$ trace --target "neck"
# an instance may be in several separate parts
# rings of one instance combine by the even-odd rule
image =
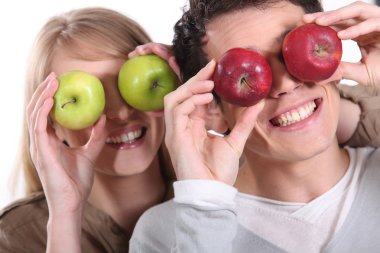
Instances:
[[[161,174],[158,158],[157,156],[150,166],[143,172],[138,174],[127,176],[112,176],[100,173],[96,173],[92,190],[88,201],[94,206],[111,216],[115,222],[119,224],[125,231],[128,236],[130,236],[137,221],[144,211],[153,206],[162,202],[164,198],[166,190],[166,185]]]
[[[281,201],[307,203],[331,189],[344,175],[349,165],[349,157],[347,151],[339,148],[338,145],[333,145],[323,152],[309,159],[298,161],[273,161],[254,154],[245,154],[246,158],[240,169],[235,186],[240,192]]]

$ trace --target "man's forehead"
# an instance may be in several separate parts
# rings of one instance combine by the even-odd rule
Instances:
[[[232,47],[237,46],[256,50],[257,51],[278,51],[278,46],[281,45],[286,34],[292,29],[297,26],[300,22],[304,13],[301,7],[296,6],[292,4],[289,4],[274,8],[268,8],[264,10],[259,10],[256,8],[250,8],[237,12],[231,12],[221,16],[210,22],[206,28],[205,45],[205,50],[212,55],[220,53],[219,49],[223,50],[227,50]],[[288,14],[291,10],[291,15]]]

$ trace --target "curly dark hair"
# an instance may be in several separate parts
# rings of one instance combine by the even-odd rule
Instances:
[[[182,17],[177,22],[174,27],[173,51],[181,71],[181,78],[184,83],[208,63],[207,57],[202,48],[205,43],[204,38],[206,32],[205,25],[214,18],[222,14],[228,13],[248,7],[254,7],[262,9],[268,8],[271,5],[283,1],[288,1],[298,6],[301,6],[306,13],[311,13],[324,10],[323,9],[319,0],[189,0],[189,4]]]

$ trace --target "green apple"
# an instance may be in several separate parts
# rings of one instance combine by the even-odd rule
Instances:
[[[100,118],[105,106],[105,95],[102,83],[97,77],[86,72],[74,70],[75,71],[70,71],[58,76],[59,86],[54,96],[54,105],[52,111],[52,116],[55,121],[65,128],[76,130],[86,128],[92,125]]]
[[[141,55],[127,60],[122,66],[119,73],[118,82],[118,87],[122,97],[131,106],[142,111],[158,111],[163,109],[164,105],[163,99],[165,95],[174,90],[177,86],[178,80],[176,75],[167,62],[163,59],[156,55]]]

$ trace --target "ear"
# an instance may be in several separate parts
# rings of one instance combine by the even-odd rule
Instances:
[[[214,99],[207,107],[205,121],[207,131],[208,130],[213,130],[216,132],[223,134],[228,133],[229,131],[228,125],[225,119],[220,105]]]

